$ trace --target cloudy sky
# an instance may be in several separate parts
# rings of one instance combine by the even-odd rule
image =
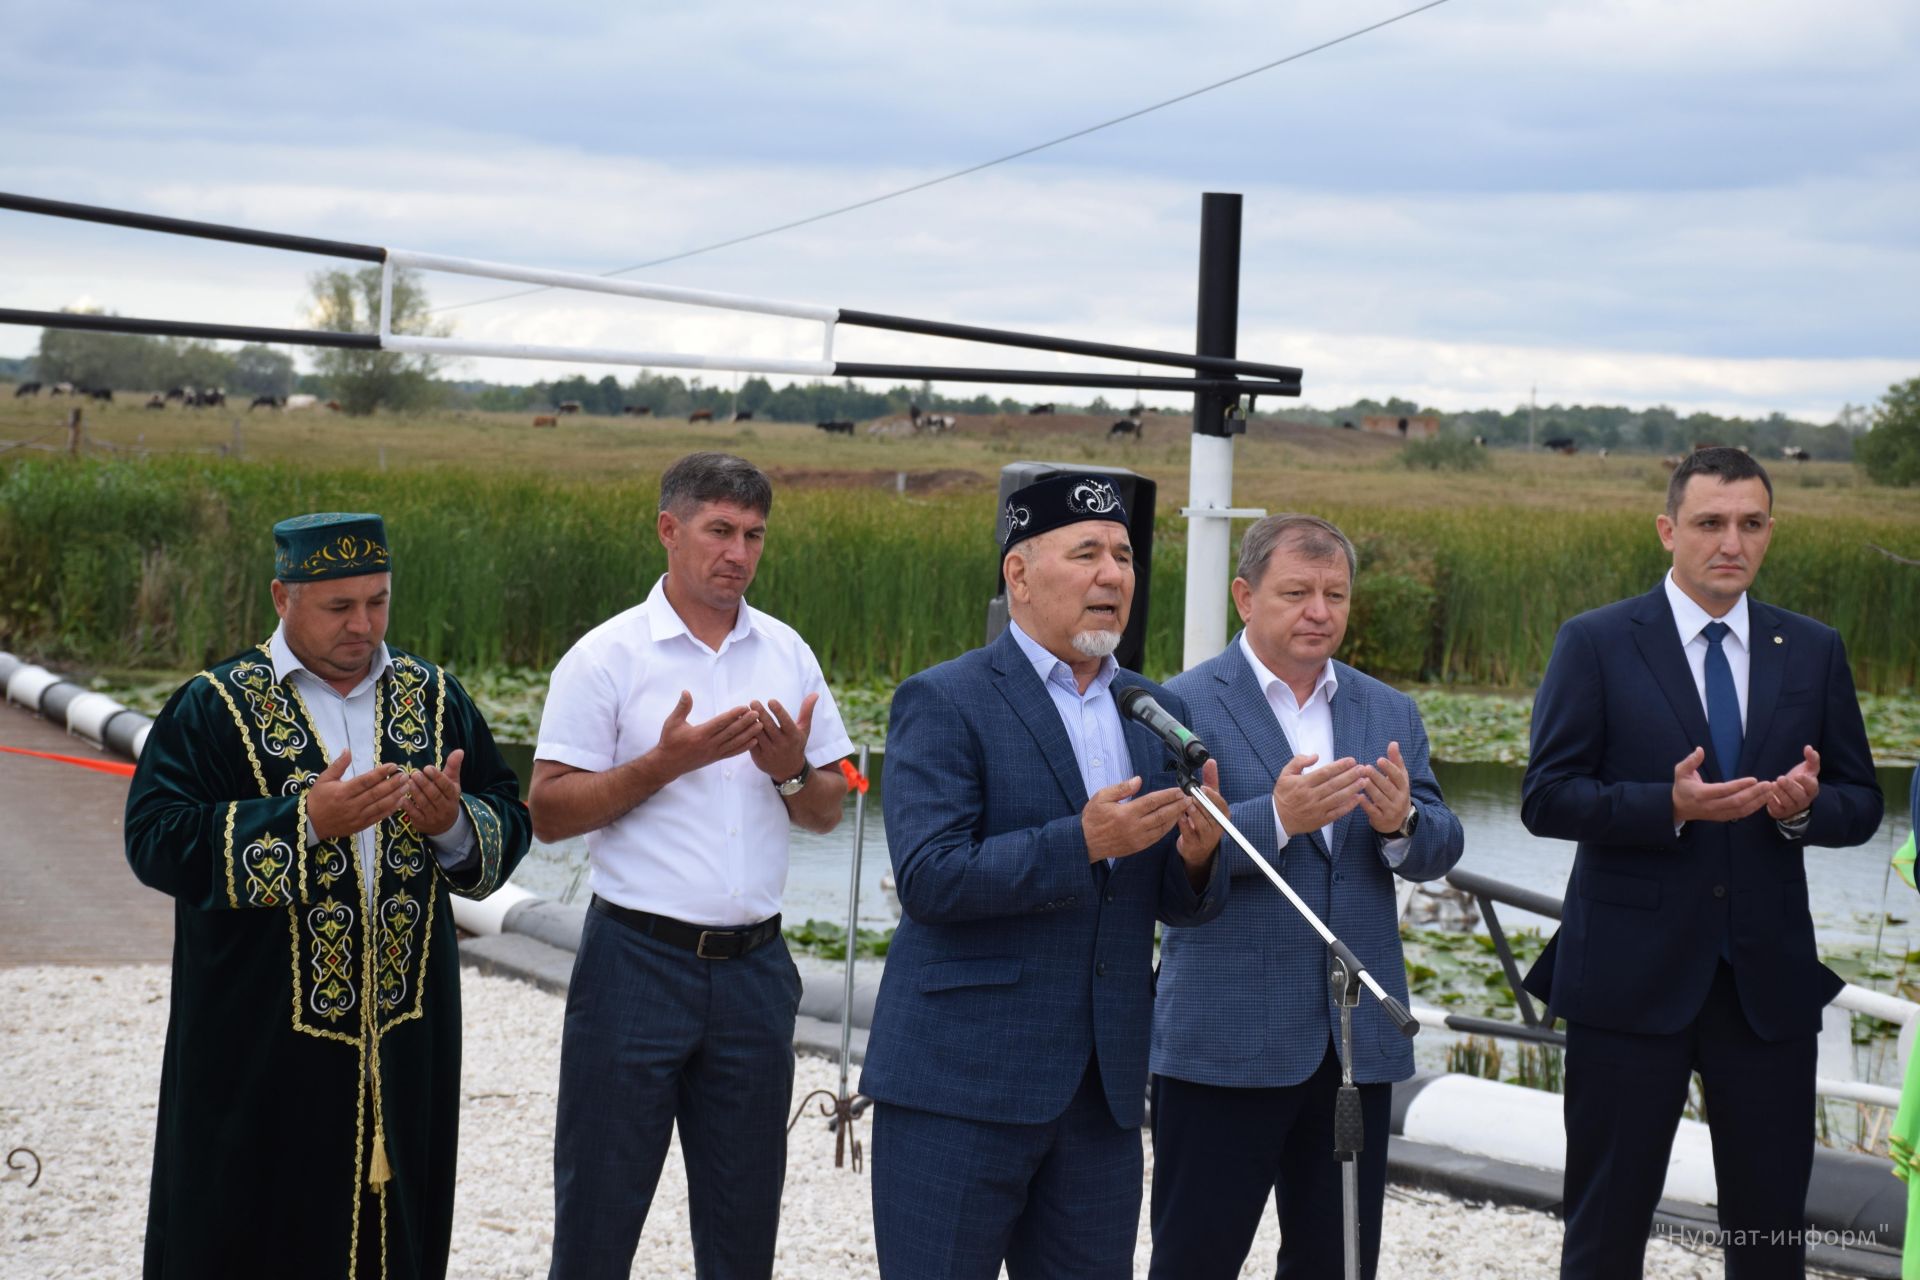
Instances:
[[[1881,0],[1452,0],[1403,22],[1081,140],[877,206],[645,272],[658,282],[1190,350],[1200,193],[1245,193],[1241,354],[1305,367],[1307,404],[1396,395],[1450,409],[1558,402],[1622,403],[1828,419],[1920,370],[1920,5]],[[1100,0],[898,4],[861,0],[685,4],[459,3],[301,6],[0,0],[0,190],[565,270],[599,272],[691,249],[920,182],[1197,88],[1407,10],[1419,0]],[[282,326],[305,324],[305,279],[319,259],[0,212],[0,306],[46,310],[83,302],[131,315]],[[817,327],[553,291],[444,313],[467,339],[810,357]],[[848,330],[836,344],[841,359],[1029,364],[1047,357]],[[437,305],[489,298],[512,288],[440,274],[425,280]],[[468,375],[526,382],[569,366],[471,360]],[[0,356],[29,354],[38,331],[0,327]]]

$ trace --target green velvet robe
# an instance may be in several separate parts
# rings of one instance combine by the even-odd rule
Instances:
[[[465,748],[460,783],[481,856],[457,883],[443,871],[426,842],[396,817],[381,824],[372,911],[354,838],[308,842],[307,789],[329,760],[296,689],[276,681],[264,645],[197,676],[175,694],[152,727],[130,790],[125,826],[127,857],[138,879],[176,899],[171,1001],[145,1253],[147,1278],[441,1278],[447,1263],[453,1205],[460,1076],[459,958],[448,893],[482,899],[505,881],[526,851],[531,827],[516,784],[477,709],[457,683],[424,661],[394,649],[394,668],[378,683],[374,730],[377,756],[415,770]],[[391,1178],[374,1186],[375,1147],[382,1148]]]

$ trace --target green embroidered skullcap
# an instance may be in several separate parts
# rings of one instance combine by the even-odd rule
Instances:
[[[276,579],[292,583],[335,579],[390,571],[391,567],[383,520],[378,514],[346,513],[314,513],[283,520],[274,526]]]

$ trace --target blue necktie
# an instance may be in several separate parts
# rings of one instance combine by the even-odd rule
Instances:
[[[1702,628],[1708,644],[1704,667],[1705,699],[1711,739],[1721,782],[1735,778],[1740,758],[1743,736],[1739,701],[1730,666],[1721,642],[1731,629],[1724,622],[1714,621]]]

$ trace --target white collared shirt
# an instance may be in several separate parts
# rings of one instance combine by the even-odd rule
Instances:
[[[658,744],[663,724],[683,690],[692,693],[691,725],[752,701],[777,701],[794,717],[808,694],[817,694],[806,753],[808,764],[821,769],[854,750],[814,653],[794,629],[742,601],[734,627],[715,651],[692,634],[666,597],[663,575],[643,603],[610,619],[582,637],[554,669],[543,714],[535,757],[597,773],[638,758]],[[591,890],[611,903],[703,926],[732,927],[759,922],[778,913],[788,870],[789,814],[771,779],[744,752],[682,775],[606,827],[587,834]]]
[[[350,747],[352,755],[343,777],[353,779],[379,764],[374,737],[377,683],[393,666],[389,648],[382,642],[374,651],[366,676],[344,695],[304,665],[290,647],[282,623],[268,642],[276,682],[289,682],[299,696],[329,764]],[[447,833],[426,838],[443,868],[452,871],[467,859],[473,845],[473,831],[463,810]],[[369,900],[377,887],[375,827],[369,827],[355,835]],[[310,844],[318,839],[309,818],[307,836]]]
[[[1070,666],[1025,633],[1017,622],[1008,622],[1016,642],[1045,687],[1065,729],[1089,800],[1096,792],[1134,776],[1119,709],[1111,694],[1111,684],[1120,667],[1112,654],[1102,658],[1097,673],[1083,692]],[[1108,858],[1111,869],[1117,859]]]
[[[1664,581],[1665,591],[1703,712],[1707,711],[1705,663],[1710,644],[1702,632],[1709,623],[1720,620],[1730,628],[1722,640],[1722,647],[1731,672],[1740,710],[1743,735],[1748,714],[1748,691],[1751,660],[1751,636],[1747,595],[1744,591],[1730,611],[1717,620],[1678,587],[1670,570]]]
[[[1330,660],[1324,665],[1304,705],[1300,703],[1289,683],[1272,673],[1260,660],[1243,630],[1239,639],[1240,648],[1295,755],[1316,755],[1317,762],[1303,772],[1309,773],[1339,758],[1335,749],[1331,709],[1333,700],[1339,690],[1339,680]],[[1389,866],[1397,866],[1405,857],[1411,838],[1395,838],[1383,842],[1383,853]],[[1275,801],[1273,806],[1278,845],[1284,846],[1290,838]],[[1334,822],[1320,829],[1329,850],[1335,850]]]

